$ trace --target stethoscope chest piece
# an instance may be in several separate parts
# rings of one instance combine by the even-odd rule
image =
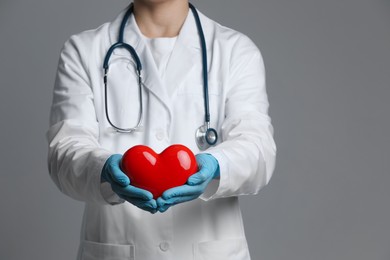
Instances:
[[[218,135],[215,129],[211,128],[207,125],[202,125],[197,129],[195,134],[196,142],[197,145],[200,150],[204,150],[210,147],[211,146],[215,145],[218,139]]]

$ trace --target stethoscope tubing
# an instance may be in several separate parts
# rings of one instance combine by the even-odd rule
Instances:
[[[142,91],[142,64],[134,48],[128,44],[124,43],[124,33],[127,22],[130,16],[133,12],[134,4],[131,3],[122,20],[120,27],[118,38],[118,42],[112,45],[107,52],[103,62],[104,76],[105,100],[105,111],[107,120],[112,127],[119,132],[124,133],[130,133],[140,128],[143,116]],[[135,127],[129,128],[122,128],[115,125],[111,120],[109,116],[108,105],[108,79],[109,61],[113,51],[118,48],[125,48],[131,55],[136,64],[136,69],[138,76],[139,93],[140,103],[140,111],[138,121]],[[210,127],[209,95],[208,94],[208,79],[207,56],[207,51],[205,38],[199,16],[194,6],[189,2],[189,7],[193,13],[198,31],[202,51],[203,81],[204,106],[205,114],[205,123],[196,130],[196,140],[200,149],[206,149],[206,145],[214,145],[217,141],[218,138],[216,130]],[[206,143],[200,140],[203,137]]]
[[[208,86],[208,78],[207,57],[207,51],[204,34],[203,31],[199,16],[194,6],[190,3],[189,2],[189,6],[191,9],[195,18],[196,25],[198,30],[202,51],[203,74],[204,94],[205,119],[206,126],[210,121],[209,103]]]

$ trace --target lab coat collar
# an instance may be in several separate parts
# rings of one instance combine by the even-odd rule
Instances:
[[[150,51],[148,51],[141,32],[137,24],[133,14],[129,18],[127,23],[125,27],[124,36],[124,42],[128,44],[134,48],[140,59],[142,64],[142,73],[143,83],[145,87],[155,93],[160,99],[164,96],[161,90],[162,88],[162,83],[154,64],[153,56],[151,55]],[[117,42],[118,38],[120,25],[125,14],[129,7],[127,7],[111,24],[109,29],[110,39],[110,43],[111,45]],[[127,57],[132,60],[130,53],[128,51],[121,49],[116,49],[113,53],[114,56],[123,56]]]
[[[201,48],[200,42],[195,20],[192,13],[191,9],[189,9],[188,14],[179,33],[177,40],[187,47],[196,49],[200,50]],[[132,46],[137,50],[141,47],[145,44],[142,38],[142,34],[139,28],[133,15],[131,15],[125,28],[124,39],[126,43],[130,44]],[[121,12],[109,26],[109,36],[111,45],[117,42],[119,33],[119,28],[123,18],[130,5]],[[209,24],[208,18],[201,13],[198,9],[196,9],[199,15],[201,22],[203,26],[203,30],[206,31],[207,29],[204,24]]]
[[[180,31],[176,42],[167,65],[165,76],[165,82],[177,90],[181,85],[193,71],[196,67],[202,64],[201,46],[198,31],[196,24],[195,19],[190,8],[188,14],[184,23]],[[203,30],[205,30],[205,26],[203,26]]]
[[[201,48],[199,36],[194,17],[190,8],[188,14],[183,24],[178,36],[171,56],[167,65],[166,74],[166,80],[167,84],[174,84],[175,87],[179,87],[180,85],[194,68],[196,64],[201,64]],[[125,28],[124,37],[124,41],[132,46],[138,54],[143,67],[143,78],[144,86],[152,92],[169,108],[170,98],[167,90],[160,77],[154,62],[153,56],[146,46],[139,28],[133,15],[131,15]],[[111,45],[117,42],[119,32],[119,28],[124,15],[128,8],[124,9],[111,24],[109,28],[109,36]],[[203,27],[204,33],[207,40],[206,31],[208,21],[204,15],[198,11]],[[113,55],[130,55],[127,51],[114,51]]]

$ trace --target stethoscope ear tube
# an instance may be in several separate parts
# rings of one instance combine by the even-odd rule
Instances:
[[[112,127],[118,132],[123,133],[130,133],[139,129],[141,125],[143,116],[143,111],[142,88],[142,78],[141,74],[142,70],[142,65],[140,60],[136,52],[133,47],[128,44],[121,42],[117,42],[109,48],[105,57],[103,65],[104,73],[104,77],[105,99],[105,111],[107,120]],[[139,95],[140,105],[139,110],[140,110],[137,123],[134,127],[128,128],[122,128],[115,125],[111,120],[109,116],[108,105],[108,83],[109,61],[113,51],[118,48],[124,48],[131,53],[131,57],[132,56],[136,63],[136,69],[138,77]]]
[[[103,67],[104,69],[108,69],[109,67],[109,61],[112,54],[115,49],[123,48],[130,52],[130,53],[132,57],[136,63],[136,69],[139,75],[142,69],[142,65],[140,59],[135,50],[131,45],[121,42],[117,42],[108,49],[110,50],[108,50],[103,63]]]
[[[112,45],[107,52],[103,62],[104,76],[105,100],[105,111],[107,120],[112,127],[119,133],[131,133],[140,129],[142,122],[143,115],[142,80],[142,65],[140,59],[135,50],[132,46],[123,42],[124,33],[124,29],[126,25],[128,19],[133,10],[133,4],[132,2],[121,23],[118,42]],[[134,127],[128,128],[122,128],[115,125],[111,120],[109,115],[108,102],[108,79],[109,63],[111,56],[115,49],[119,49],[122,48],[126,49],[131,55],[136,64],[136,69],[138,77],[139,95],[140,105],[139,110],[140,110],[137,123]]]
[[[109,107],[108,98],[108,87],[107,78],[108,68],[104,70],[105,72],[104,79],[105,99],[105,110],[106,118],[109,123],[117,132],[122,133],[131,133],[135,131],[140,130],[142,122],[143,116],[143,110],[142,83],[142,79],[140,71],[138,75],[139,79],[138,81],[139,91],[139,100],[140,100],[139,104],[140,104],[139,108],[140,112],[139,112],[137,124],[133,127],[129,128],[122,128],[115,125],[111,120],[109,116],[109,112],[108,105]]]

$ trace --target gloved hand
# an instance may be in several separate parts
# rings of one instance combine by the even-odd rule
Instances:
[[[130,185],[130,180],[120,168],[120,163],[122,155],[118,154],[114,154],[109,157],[106,162],[102,170],[101,176],[101,180],[109,182],[113,191],[120,197],[125,200],[142,209],[148,211],[153,214],[157,212],[157,207],[156,200],[153,199],[153,195],[148,191]]]
[[[161,212],[165,212],[171,206],[198,198],[205,190],[210,181],[214,178],[216,178],[220,175],[218,162],[212,155],[208,154],[199,154],[195,155],[199,170],[197,173],[190,176],[185,185],[180,186],[169,189],[163,193],[161,197],[157,199],[158,210]]]

